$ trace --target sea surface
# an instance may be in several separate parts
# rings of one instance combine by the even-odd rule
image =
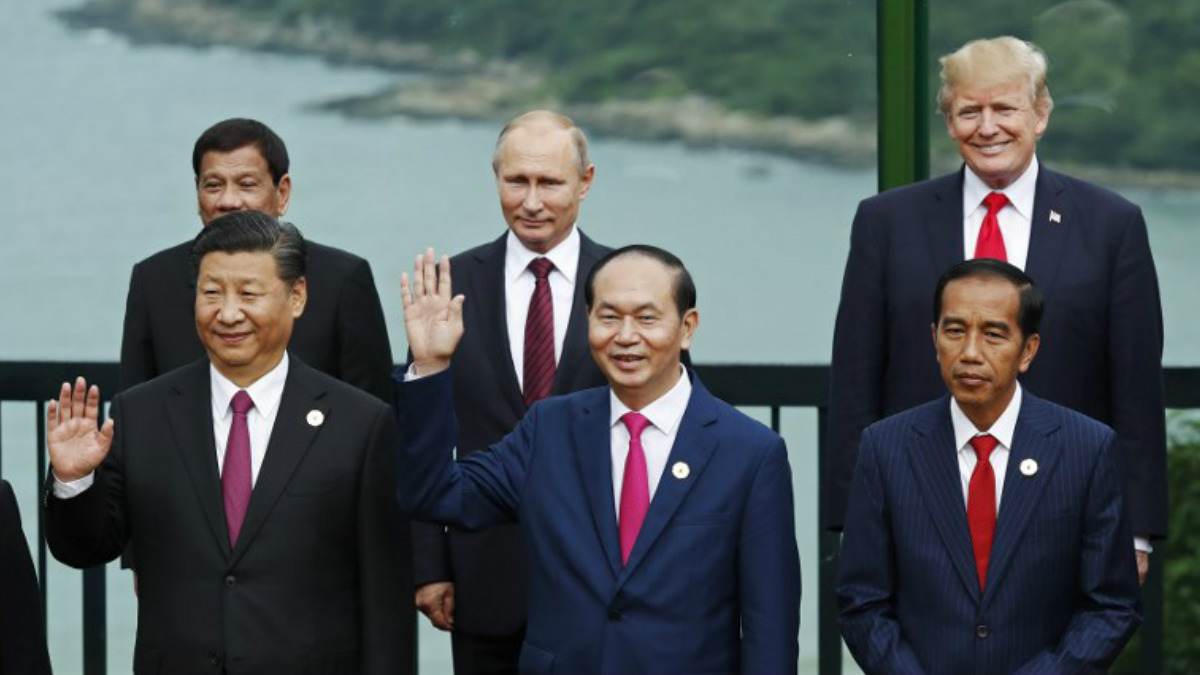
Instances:
[[[129,270],[138,259],[191,237],[198,230],[190,163],[191,146],[199,132],[217,120],[241,115],[266,121],[287,141],[291,155],[294,195],[288,217],[310,238],[357,253],[371,261],[397,356],[405,350],[398,294],[399,275],[426,246],[451,254],[504,233],[489,162],[499,124],[399,120],[357,121],[304,109],[312,101],[367,92],[407,77],[368,68],[330,66],[312,58],[169,46],[135,45],[105,30],[69,31],[51,13],[75,0],[25,0],[0,4],[0,308],[0,360],[117,360]],[[651,243],[673,250],[689,265],[698,286],[701,323],[692,354],[697,362],[826,363],[854,206],[875,191],[875,169],[844,169],[745,152],[595,138],[591,144],[597,180],[582,209],[580,225],[593,238],[607,244]],[[1167,364],[1200,365],[1200,319],[1195,309],[1198,191],[1119,190],[1144,207],[1163,292]],[[784,410],[783,426],[792,457],[800,549],[806,577],[801,640],[802,672],[816,670],[816,513],[815,412]],[[48,577],[50,643],[57,673],[80,672],[80,574],[52,562]],[[31,404],[3,403],[3,474],[15,483],[31,542],[35,530],[34,419]],[[109,673],[129,672],[136,615],[129,574],[109,566]],[[422,632],[422,673],[450,673],[448,640],[427,627]]]

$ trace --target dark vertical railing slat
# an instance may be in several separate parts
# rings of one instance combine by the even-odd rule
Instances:
[[[42,616],[48,618],[47,590],[48,586],[47,569],[47,549],[44,518],[40,503],[40,497],[42,489],[41,479],[46,475],[46,429],[45,425],[46,413],[46,403],[39,395],[36,399],[36,413],[35,426],[37,430],[37,471],[35,479],[38,483],[39,506],[37,510],[38,550],[37,564],[41,590]]]
[[[83,675],[106,675],[107,667],[106,577],[106,565],[100,565],[83,570],[83,596],[82,600],[83,620]],[[104,402],[101,401],[99,419],[101,424],[106,417]],[[110,391],[109,397],[114,393]]]
[[[826,511],[826,501],[818,494],[818,657],[818,675],[842,675],[842,641],[837,621],[837,602],[835,588],[840,542],[840,534],[826,530],[822,524],[828,522]],[[825,477],[828,450],[827,435],[828,406],[822,406],[817,409],[818,456],[817,476]]]
[[[1143,622],[1141,628],[1141,638],[1140,667],[1138,672],[1153,675],[1160,675],[1166,672],[1163,647],[1164,637],[1164,590],[1163,557],[1152,555],[1150,572],[1142,588],[1141,598],[1142,602]],[[1160,547],[1169,546],[1169,542],[1159,542]]]

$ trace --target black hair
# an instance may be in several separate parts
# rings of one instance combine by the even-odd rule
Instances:
[[[959,263],[948,269],[939,279],[933,299],[933,322],[935,326],[940,322],[944,289],[952,281],[967,278],[1001,278],[1010,282],[1019,291],[1019,305],[1017,321],[1025,339],[1038,333],[1041,319],[1044,311],[1044,297],[1031,278],[1018,268],[1006,262],[990,258],[977,258]]]
[[[194,145],[192,160],[194,175],[199,180],[201,163],[205,154],[209,152],[229,153],[247,146],[255,146],[266,161],[273,183],[277,186],[282,178],[289,170],[289,160],[286,146],[280,137],[266,125],[255,120],[243,118],[232,118],[217,123],[203,132]]]
[[[211,220],[194,239],[191,249],[191,261],[194,277],[198,277],[201,260],[209,253],[268,252],[275,258],[278,278],[291,285],[306,274],[307,245],[300,231],[293,225],[258,211],[235,211]]]
[[[641,255],[658,261],[670,270],[674,275],[674,299],[678,312],[681,317],[689,310],[695,308],[697,294],[693,279],[681,260],[669,251],[653,246],[641,244],[635,244],[613,250],[601,259],[592,269],[588,275],[585,283],[584,294],[586,309],[590,312],[593,306],[594,296],[594,281],[599,272],[612,261],[628,255]]]

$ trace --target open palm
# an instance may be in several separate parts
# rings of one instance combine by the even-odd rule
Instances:
[[[405,327],[417,374],[424,376],[446,369],[463,333],[462,309],[465,299],[462,295],[452,296],[449,258],[445,256],[436,264],[433,250],[429,249],[425,254],[417,256],[411,281],[407,274],[402,275],[401,290],[405,319]]]
[[[114,423],[110,418],[101,426],[97,427],[100,395],[98,387],[93,385],[89,390],[85,378],[77,377],[73,390],[69,383],[63,382],[58,401],[51,400],[47,408],[47,437],[50,460],[54,474],[62,481],[69,482],[86,476],[98,467],[110,450],[114,431]]]

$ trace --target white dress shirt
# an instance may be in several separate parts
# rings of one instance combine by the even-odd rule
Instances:
[[[973,259],[978,238],[987,209],[982,200],[991,192],[1003,192],[1010,202],[1000,210],[997,217],[1004,242],[1008,262],[1024,271],[1027,262],[1036,187],[1039,165],[1035,155],[1026,171],[1014,182],[1002,190],[992,190],[967,166],[964,171],[963,198],[964,260]]]
[[[527,249],[510,230],[507,236],[504,273],[506,317],[510,351],[519,386],[523,389],[524,342],[525,328],[529,307],[536,286],[536,277],[528,268],[529,263],[539,257],[548,258],[555,266],[548,276],[552,296],[554,331],[555,363],[560,363],[568,323],[573,303],[580,251],[580,237],[577,227],[572,226],[571,231],[565,239],[544,255]]]
[[[977,456],[970,442],[975,436],[986,435],[994,436],[998,442],[988,459],[994,471],[996,484],[995,488],[996,506],[998,513],[1016,425],[1022,399],[1022,388],[1018,383],[1013,397],[1004,411],[988,430],[980,432],[968,418],[954,398],[950,397],[950,410],[956,443],[964,505],[968,503],[970,478],[977,464]]]
[[[641,439],[644,453],[646,458],[649,498],[653,500],[678,432],[680,423],[689,402],[692,386],[686,370],[680,365],[681,376],[673,388],[661,397],[639,411],[651,423],[643,429]],[[626,459],[629,452],[630,435],[628,429],[620,418],[631,410],[610,390],[610,402],[611,454],[614,502],[618,521],[620,517],[620,499]]]
[[[289,360],[286,351],[282,360],[276,367],[245,389],[255,404],[247,414],[247,422],[250,439],[252,485],[256,483],[280,404],[289,366]],[[214,366],[210,365],[212,389],[212,411],[218,475],[223,468],[226,447],[233,418],[231,403],[233,396],[240,390],[237,385],[220,374]]]
[[[279,364],[245,389],[255,404],[247,414],[247,422],[250,439],[252,476],[252,485],[256,483],[279,407],[289,367],[289,359],[286,351]],[[211,397],[212,414],[218,476],[223,466],[225,451],[233,417],[231,400],[240,388],[217,371],[216,367],[210,364]],[[74,481],[62,482],[56,478],[52,489],[56,498],[65,499],[73,498],[92,486],[94,480],[94,472]]]

